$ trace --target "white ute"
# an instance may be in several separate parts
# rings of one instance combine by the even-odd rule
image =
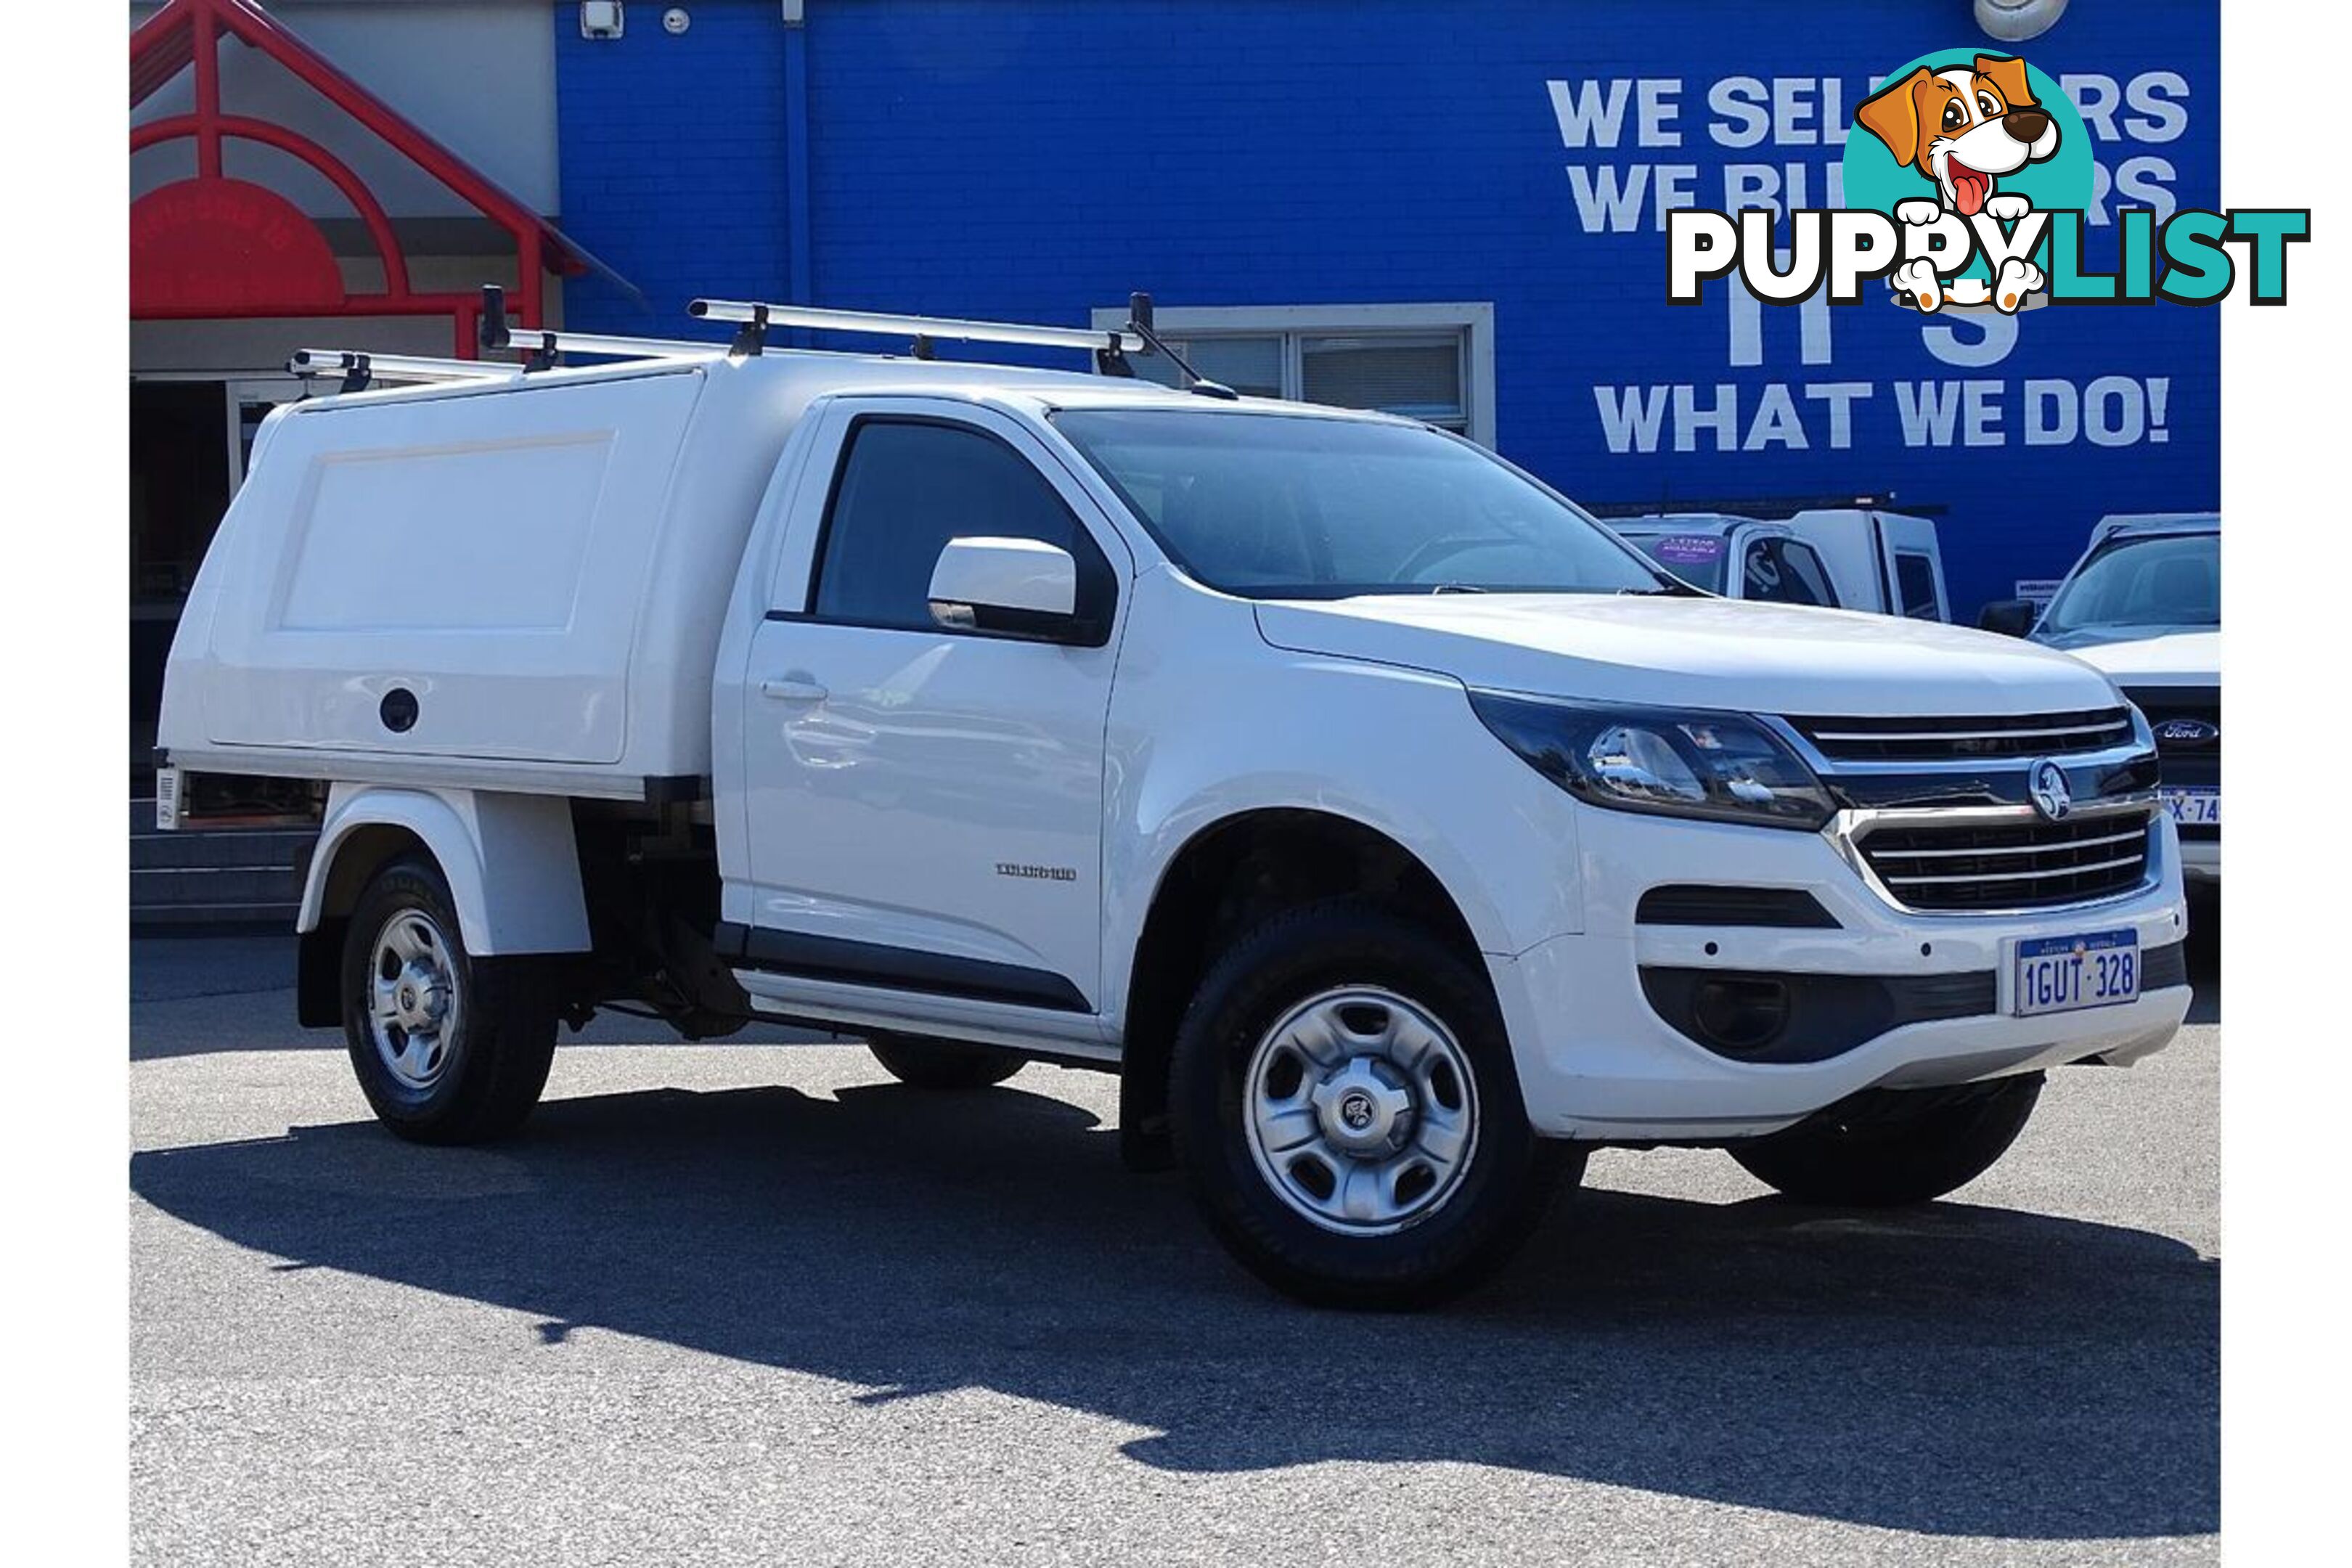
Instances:
[[[443,378],[294,403],[272,414],[196,583],[170,660],[159,738],[167,826],[289,815],[320,826],[299,916],[300,1020],[345,1029],[361,1087],[394,1132],[448,1143],[512,1132],[540,1095],[559,1026],[614,1004],[652,1009],[692,1038],[771,1017],[857,1036],[910,1085],[976,1089],[1039,1058],[1119,1073],[1121,1151],[1139,1168],[1181,1161],[1218,1234],[1266,1280],[1312,1300],[1386,1306],[1434,1300],[1500,1263],[1592,1145],[1710,1144],[1801,1202],[1922,1203],[1970,1181],[2006,1151],[2054,1066],[2127,1063],[2167,1044],[2189,1006],[2181,868],[2147,721],[2088,665],[2035,644],[1913,620],[1717,599],[1675,581],[1553,491],[1470,443],[1407,420],[1095,376],[925,359],[932,336],[1091,347],[1108,369],[1152,342],[1142,299],[1129,328],[1109,334],[701,303],[706,317],[749,322],[733,347],[558,336],[559,353],[619,357],[597,368],[341,361],[368,377]],[[916,335],[915,359],[780,350],[761,329],[796,323]]]

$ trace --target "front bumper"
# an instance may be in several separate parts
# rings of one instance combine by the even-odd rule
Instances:
[[[2178,1030],[2191,1001],[2186,984],[2147,992],[2127,1005],[2029,1017],[2008,1016],[2011,940],[2132,928],[2144,952],[2180,942],[2189,932],[2179,842],[2169,820],[2158,820],[2152,837],[2147,888],[2101,902],[2035,913],[1922,915],[1899,909],[1873,889],[1824,836],[1590,812],[1581,844],[1588,917],[1585,934],[1558,936],[1515,955],[1488,957],[1531,1121],[1546,1136],[1601,1140],[1719,1140],[1771,1132],[1864,1088],[1946,1086],[2096,1058],[2119,1066],[2162,1047]],[[1640,982],[1643,966],[1759,973],[1913,977],[1990,971],[1996,978],[1992,1012],[1901,1025],[1825,1060],[1788,1063],[1743,1062],[1714,1052],[1676,1030],[1654,1011]],[[1836,929],[1636,925],[1633,907],[1644,889],[1674,882],[1805,889],[1836,919]]]

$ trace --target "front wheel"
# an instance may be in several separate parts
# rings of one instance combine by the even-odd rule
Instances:
[[[558,1016],[539,959],[477,958],[467,952],[446,881],[428,859],[406,857],[381,869],[361,897],[351,919],[342,956],[341,983],[348,1049],[362,1089],[379,1120],[403,1139],[431,1143],[477,1142],[513,1131],[534,1108],[551,1068]]]
[[[1957,1089],[1866,1091],[1790,1131],[1729,1147],[1733,1158],[1758,1179],[1800,1203],[1843,1206],[1890,1206],[1924,1203],[1942,1196],[1982,1174],[2005,1153],[2023,1129],[2042,1089],[2042,1075],[2032,1073]]]
[[[1180,1028],[1173,1054],[1171,1113],[1177,1150],[1213,1228],[1244,1264],[1276,1288],[1314,1303],[1366,1309],[1423,1306],[1466,1289],[1504,1263],[1536,1225],[1559,1170],[1578,1154],[1535,1137],[1523,1107],[1506,1034],[1486,978],[1429,931],[1368,900],[1342,898],[1281,914],[1240,941],[1213,964]]]

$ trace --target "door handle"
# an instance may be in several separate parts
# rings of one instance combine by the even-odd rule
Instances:
[[[830,693],[824,686],[809,679],[788,678],[761,679],[759,689],[763,697],[780,701],[817,702],[824,700]]]

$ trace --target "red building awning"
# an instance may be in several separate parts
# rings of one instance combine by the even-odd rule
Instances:
[[[381,200],[350,166],[310,138],[278,123],[223,111],[218,51],[227,37],[269,57],[515,239],[518,265],[516,315],[521,325],[541,325],[543,274],[613,273],[537,214],[362,87],[269,16],[255,0],[171,0],[131,38],[131,102],[134,109],[184,70],[194,69],[194,110],[134,126],[131,152],[178,140],[195,142],[196,176],[152,190],[133,202],[130,219],[132,319],[247,318],[289,316],[450,315],[460,356],[475,353],[479,299],[473,293],[420,292],[411,288],[406,257]],[[229,139],[259,142],[299,159],[334,185],[356,211],[382,263],[383,288],[375,293],[348,290],[330,242],[313,220],[277,191],[223,174],[222,146]]]

